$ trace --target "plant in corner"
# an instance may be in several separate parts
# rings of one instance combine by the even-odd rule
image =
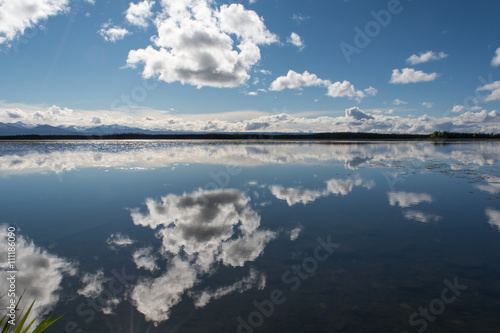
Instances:
[[[15,325],[11,325],[8,318],[11,318],[7,315],[4,315],[0,322],[0,333],[27,333],[36,320],[38,318],[35,318],[29,323],[26,322],[35,302],[33,301],[27,311],[23,314],[22,310]],[[38,333],[43,331],[53,324],[56,321],[62,317],[62,315],[52,320],[50,314],[46,319],[33,329],[32,333]],[[15,308],[18,312],[18,305],[22,298],[22,296],[18,301]]]

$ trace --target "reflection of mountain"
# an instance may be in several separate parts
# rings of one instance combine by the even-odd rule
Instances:
[[[500,151],[497,144],[487,143],[456,144],[445,146],[436,146],[431,143],[419,142],[359,144],[318,144],[310,143],[288,144],[263,144],[253,143],[235,144],[198,142],[152,141],[88,141],[40,143],[2,143],[0,153],[0,174],[7,175],[11,174],[34,173],[45,171],[61,172],[70,170],[93,167],[128,168],[147,168],[164,167],[179,163],[196,163],[247,166],[254,166],[272,164],[323,164],[337,161],[342,163],[349,169],[376,166],[403,168],[407,166],[413,170],[425,170],[427,163],[441,159],[447,161],[447,171],[452,163],[455,170],[463,165],[493,165],[500,160]]]
[[[133,290],[131,297],[137,308],[148,320],[159,322],[169,319],[171,308],[180,302],[182,295],[187,294],[193,298],[197,307],[205,306],[211,299],[216,299],[233,292],[247,290],[254,286],[263,287],[265,279],[263,275],[251,269],[249,276],[228,286],[224,286],[214,291],[196,291],[192,290],[200,281],[201,277],[214,273],[218,263],[228,266],[244,266],[246,262],[254,260],[262,254],[266,245],[278,235],[274,232],[260,229],[260,216],[249,207],[250,199],[240,191],[233,189],[206,191],[201,189],[190,194],[176,195],[171,194],[161,198],[161,202],[150,199],[146,200],[147,212],[143,214],[136,209],[130,213],[135,224],[154,229],[162,240],[161,256],[169,259],[167,270],[158,277],[141,279]]]
[[[331,179],[326,182],[326,188],[322,190],[313,190],[296,187],[297,188],[292,187],[286,188],[279,185],[271,185],[269,188],[272,194],[278,199],[286,201],[289,206],[292,206],[299,203],[305,205],[321,197],[325,197],[331,195],[346,195],[350,193],[355,186],[362,186],[368,189],[374,188],[375,184],[373,181],[365,181],[357,175],[355,178],[339,179]]]
[[[45,250],[37,246],[31,241],[26,240],[23,236],[17,233],[17,237],[15,257],[16,268],[18,272],[16,276],[16,296],[18,300],[24,290],[24,305],[29,304],[36,299],[36,305],[33,309],[30,316],[31,320],[36,317],[46,314],[51,311],[59,300],[60,296],[59,294],[63,277],[76,274],[76,269],[74,264],[69,262],[64,259],[49,253]],[[7,290],[7,263],[5,259],[7,252],[7,225],[0,225],[0,244],[5,254],[4,260],[2,260],[0,274],[2,290],[0,290],[0,295],[5,295]],[[0,308],[5,309],[10,298],[6,296],[0,298]]]

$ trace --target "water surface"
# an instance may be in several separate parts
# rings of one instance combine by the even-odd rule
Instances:
[[[17,290],[26,289],[26,299],[36,299],[37,315],[66,313],[53,332],[441,332],[498,332],[500,303],[500,202],[500,145],[489,142],[438,144],[428,142],[352,143],[228,143],[201,141],[63,141],[59,142],[4,142],[0,144],[0,233],[5,236],[8,225],[17,227]]]

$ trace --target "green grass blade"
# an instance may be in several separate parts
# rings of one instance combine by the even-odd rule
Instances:
[[[17,326],[14,332],[15,333],[20,333],[22,328],[28,317],[30,313],[35,302],[34,300],[31,305],[26,312],[22,317],[18,324],[15,326]]]

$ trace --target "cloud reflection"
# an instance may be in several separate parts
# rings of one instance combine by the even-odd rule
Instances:
[[[404,212],[405,219],[417,221],[423,223],[434,222],[438,222],[443,217],[434,214],[428,213],[422,212],[424,211],[414,210],[408,210]]]
[[[115,168],[136,169],[168,167],[177,164],[195,163],[244,166],[254,166],[274,164],[288,164],[315,165],[335,161],[343,163],[346,168],[355,170],[364,167],[401,167],[401,161],[409,162],[414,170],[419,162],[421,167],[425,171],[425,164],[434,160],[445,160],[447,164],[442,167],[450,171],[450,165],[494,165],[500,161],[500,152],[494,144],[470,144],[443,146],[436,146],[430,143],[417,142],[392,144],[388,143],[364,144],[355,143],[330,145],[309,143],[271,145],[251,143],[237,144],[221,144],[210,145],[203,143],[196,144],[185,142],[120,142],[116,141],[98,142],[80,141],[82,142],[60,143],[54,144],[50,148],[29,144],[4,145],[0,158],[0,175],[28,174],[46,172],[61,173],[86,168]]]
[[[431,194],[421,193],[406,192],[400,191],[402,192],[390,192],[386,195],[388,195],[389,202],[391,206],[399,206],[405,208],[425,202],[430,203],[434,202]]]
[[[163,242],[159,255],[168,260],[167,270],[158,277],[141,279],[130,294],[136,307],[149,321],[160,322],[169,319],[171,308],[180,302],[184,294],[193,297],[196,307],[205,306],[210,300],[219,298],[232,292],[248,290],[252,286],[261,285],[262,275],[252,270],[250,276],[229,286],[222,287],[214,291],[197,292],[192,290],[204,277],[214,273],[218,263],[228,266],[244,266],[246,262],[253,261],[262,254],[266,245],[273,239],[277,237],[277,233],[267,230],[259,230],[260,216],[250,208],[250,198],[240,191],[233,189],[223,189],[208,191],[201,189],[192,193],[179,195],[170,194],[157,201],[153,199],[146,199],[146,212],[143,213],[136,209],[131,212],[134,224],[154,229]],[[145,256],[152,256],[150,252]]]
[[[500,231],[500,210],[496,210],[492,208],[487,208],[485,211],[486,216],[488,217],[488,221],[491,226],[497,230]]]
[[[34,242],[27,239],[18,230],[16,233],[17,238],[16,247],[16,268],[18,272],[16,276],[16,296],[19,297],[24,292],[23,298],[25,301],[24,305],[36,300],[36,305],[32,311],[28,321],[46,314],[53,310],[56,304],[60,299],[61,284],[65,276],[72,276],[76,275],[76,264],[51,253],[44,249],[35,245]],[[7,254],[7,225],[0,225],[0,244]],[[0,274],[0,279],[5,282],[8,276],[7,271],[7,264],[6,260],[2,260]],[[5,309],[9,300],[7,297],[0,297],[0,308]],[[2,281],[2,286],[7,286],[7,284]],[[5,293],[4,289],[1,294]]]
[[[313,202],[319,198],[331,195],[340,195],[344,196],[349,194],[353,190],[355,186],[361,186],[371,190],[376,184],[371,180],[367,182],[357,175],[353,178],[341,179],[331,179],[326,181],[326,188],[323,190],[319,190],[303,189],[299,187],[290,187],[286,188],[279,185],[273,185],[269,186],[271,193],[278,199],[286,201],[289,206],[292,206],[299,203],[306,205],[309,203]]]

